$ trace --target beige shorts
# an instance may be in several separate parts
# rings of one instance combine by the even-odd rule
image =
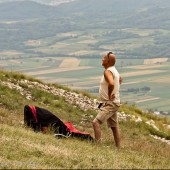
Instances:
[[[118,119],[117,112],[119,108],[120,107],[111,101],[109,101],[107,102],[102,104],[99,110],[99,113],[97,115],[95,119],[97,119],[101,124],[105,121],[107,120],[107,123],[108,127],[118,127]]]

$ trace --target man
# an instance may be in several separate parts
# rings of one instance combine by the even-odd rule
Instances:
[[[120,77],[118,72],[115,67],[116,57],[111,51],[103,56],[102,64],[105,69],[104,74],[101,79],[100,84],[99,92],[101,103],[98,108],[100,109],[98,114],[94,120],[93,121],[93,126],[94,130],[95,138],[97,142],[100,142],[101,138],[101,130],[100,126],[106,119],[107,121],[108,127],[112,130],[115,142],[116,147],[120,147],[120,134],[118,122],[117,112],[120,105],[119,91],[119,87],[122,81],[122,78]]]

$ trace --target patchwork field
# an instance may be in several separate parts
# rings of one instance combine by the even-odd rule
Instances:
[[[34,58],[26,59],[4,60],[2,61],[0,67],[4,69],[13,70],[27,74],[41,79],[47,82],[55,83],[59,83],[70,87],[74,89],[80,89],[91,93],[98,96],[98,90],[99,86],[100,78],[104,70],[101,65],[101,58],[97,59],[80,59],[74,58],[52,57],[47,57],[45,58]],[[135,104],[143,109],[147,109],[163,111],[170,111],[170,93],[169,89],[170,81],[170,62],[166,62],[153,64],[144,65],[144,60],[140,59],[133,60],[123,59],[117,59],[116,66],[123,78],[123,83],[121,86],[121,98],[122,102],[126,102],[131,104]],[[150,90],[145,90],[146,87]]]
[[[14,70],[25,73],[49,82],[60,83],[76,89],[82,89],[94,94],[97,96],[100,78],[103,73],[103,69],[101,66],[102,53],[99,49],[102,48],[108,50],[113,48],[112,44],[100,43],[106,40],[108,41],[108,37],[95,35],[104,35],[109,31],[106,29],[90,30],[89,34],[82,32],[84,31],[62,33],[52,37],[49,37],[36,40],[30,40],[25,42],[26,45],[35,47],[31,50],[35,53],[28,57],[25,53],[24,58],[19,51],[4,51],[0,53],[1,59],[0,67],[9,70]],[[116,65],[116,66],[124,79],[121,89],[122,102],[126,102],[135,103],[143,108],[152,109],[167,108],[162,106],[169,100],[168,94],[169,90],[168,87],[170,79],[169,75],[170,69],[170,65],[167,59],[160,59],[158,63],[153,64],[158,59],[118,59]],[[122,41],[118,39],[114,45],[115,49],[126,50],[140,47],[142,45],[142,41],[153,43],[152,39],[149,35],[153,34],[154,30],[149,29],[145,30],[133,29],[122,29],[123,32],[137,34],[142,37],[139,39],[133,38]],[[36,57],[37,52],[49,55],[62,54],[78,56],[80,59],[74,58],[66,58],[58,56],[56,57]],[[81,54],[82,55],[86,55],[90,53],[99,55],[99,59],[81,59]],[[135,91],[135,88],[142,88],[146,86],[149,87],[151,91]],[[91,48],[99,43],[99,48]],[[160,101],[164,101],[165,102],[159,105]],[[134,88],[134,91],[128,91],[128,90]],[[170,109],[169,103],[167,107],[170,111]]]

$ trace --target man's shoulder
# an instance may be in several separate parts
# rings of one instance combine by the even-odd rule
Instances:
[[[111,66],[113,67],[110,67],[106,70],[113,72],[118,72],[115,66]]]

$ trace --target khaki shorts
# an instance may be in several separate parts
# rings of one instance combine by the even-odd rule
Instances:
[[[118,127],[118,119],[117,112],[119,108],[120,107],[111,101],[107,101],[107,102],[102,104],[100,108],[99,112],[96,117],[95,119],[97,119],[101,124],[105,121],[107,120],[107,123],[108,127]]]

